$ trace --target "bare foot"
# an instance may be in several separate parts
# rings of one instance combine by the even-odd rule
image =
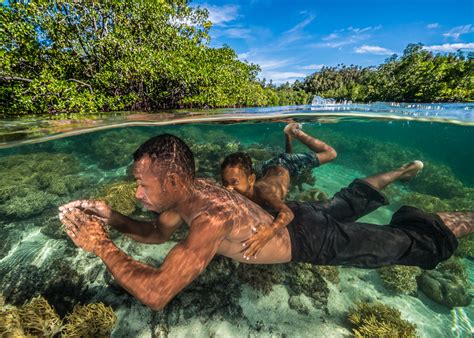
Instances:
[[[445,224],[454,234],[458,238],[469,234],[474,232],[474,212],[440,212],[442,213],[437,213],[441,218]]]
[[[415,161],[405,164],[398,169],[398,170],[402,171],[402,173],[399,178],[400,181],[408,181],[412,179],[414,177],[423,169],[424,165],[422,161],[416,160]]]
[[[297,134],[298,132],[302,130],[302,125],[299,123],[290,123],[283,129],[284,133],[290,136],[290,137]]]

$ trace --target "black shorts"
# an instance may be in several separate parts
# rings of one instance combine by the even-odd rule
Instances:
[[[280,166],[288,170],[290,177],[293,178],[299,176],[303,171],[317,167],[320,165],[319,160],[314,153],[309,152],[307,153],[282,153],[277,157],[264,162],[262,165],[260,172],[262,177],[264,176],[269,169],[278,166]]]
[[[389,225],[383,226],[365,223],[357,223],[355,220],[388,203],[386,198],[377,190],[364,181],[356,179],[349,187],[344,188],[328,201],[322,202],[287,202],[288,205],[295,215],[294,219],[288,226],[292,248],[292,260],[321,265],[344,265],[362,268],[376,268],[389,265],[405,265],[418,266],[425,269],[433,269],[440,262],[449,258],[457,248],[458,242],[455,236],[446,226],[438,215],[424,212],[414,207],[405,206],[399,209],[393,216]]]

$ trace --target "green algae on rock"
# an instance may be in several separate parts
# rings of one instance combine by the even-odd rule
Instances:
[[[462,257],[473,259],[474,257],[474,233],[469,235],[462,238],[458,239],[459,243],[459,245],[456,251],[455,250],[455,255]]]
[[[136,202],[135,193],[137,185],[135,181],[119,181],[110,183],[102,187],[95,199],[105,200],[110,206],[114,210],[119,212],[124,215],[130,215],[135,211],[136,207]]]
[[[74,156],[67,154],[35,153],[36,154],[18,155],[13,155],[3,158],[0,164],[0,214],[8,217],[27,218],[42,213],[45,209],[56,205],[66,197],[86,184],[85,179],[75,175],[81,170],[79,161]]]
[[[435,270],[425,271],[418,280],[419,287],[426,295],[435,301],[450,308],[462,306],[469,306],[473,300],[470,291],[472,286],[468,279],[465,265],[462,262],[459,258],[453,257],[446,261],[439,264]]]

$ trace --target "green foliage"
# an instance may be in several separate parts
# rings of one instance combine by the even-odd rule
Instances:
[[[147,110],[171,107],[205,107],[256,105],[264,105],[268,101],[263,88],[256,80],[259,66],[239,61],[235,52],[227,46],[220,48],[210,48],[208,31],[212,24],[208,20],[208,12],[198,7],[190,7],[187,0],[127,2],[116,0],[104,2],[90,2],[66,0],[47,0],[35,2],[11,1],[0,6],[2,41],[0,49],[1,60],[0,81],[0,100],[7,113],[16,114],[27,113],[31,114],[73,112],[80,113],[115,110]]]
[[[416,279],[422,272],[421,268],[414,266],[410,266],[392,265],[394,266],[389,266],[378,269],[379,274],[386,288],[401,293],[412,295],[416,294],[417,290],[417,283]]]
[[[473,84],[474,60],[466,57],[461,53],[435,54],[424,49],[421,44],[409,44],[401,57],[394,55],[377,67],[367,67],[339,65],[335,67],[323,67],[320,71],[308,76],[297,88],[302,88],[309,93],[341,100],[345,99],[362,102],[373,101],[438,102],[474,101],[474,88]]]
[[[402,319],[400,311],[396,309],[381,303],[373,303],[359,302],[349,311],[348,318],[353,326],[353,332],[356,337],[416,337],[416,325]]]

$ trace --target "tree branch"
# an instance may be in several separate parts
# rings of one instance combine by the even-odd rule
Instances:
[[[93,91],[92,86],[84,82],[71,78],[66,80],[69,81],[70,81],[78,83],[89,88],[91,94],[93,94]]]
[[[25,78],[17,77],[10,77],[0,76],[0,79],[6,81],[17,81],[30,82],[28,83],[34,82],[32,81],[34,80]]]

